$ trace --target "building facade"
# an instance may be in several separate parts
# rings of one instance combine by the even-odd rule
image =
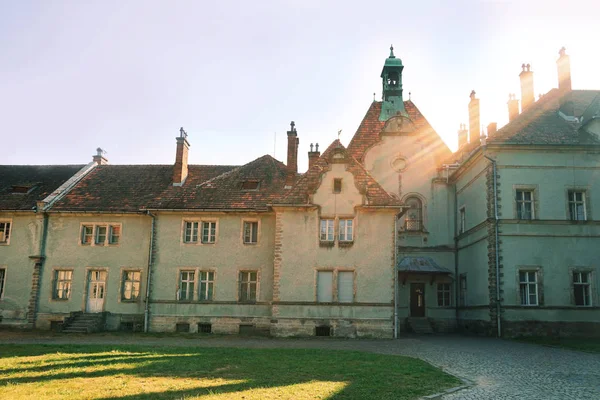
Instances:
[[[535,101],[531,66],[522,66],[522,111],[514,95],[508,97],[509,123],[499,129],[491,123],[485,136],[479,129],[479,99],[471,92],[468,126],[460,126],[458,151],[452,153],[411,100],[403,101],[402,82],[404,66],[392,49],[381,71],[383,100],[373,102],[348,146],[334,140],[322,154],[311,145],[308,171],[297,171],[299,136],[293,121],[287,134],[288,151],[286,165],[267,155],[241,166],[188,165],[189,140],[182,128],[176,140],[175,165],[110,165],[100,151],[89,165],[36,167],[0,166],[0,325],[66,330],[71,326],[89,329],[237,333],[251,332],[287,336],[397,337],[405,332],[462,331],[493,336],[544,335],[599,335],[600,329],[599,285],[600,225],[595,211],[600,210],[600,91],[571,89],[569,58],[562,49],[558,61],[559,86]],[[88,316],[98,316],[99,326],[84,325]]]

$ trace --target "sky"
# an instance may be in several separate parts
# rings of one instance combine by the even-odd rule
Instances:
[[[374,98],[381,100],[381,70],[391,43],[404,64],[403,83],[405,101],[409,96],[452,150],[456,150],[458,125],[468,122],[469,93],[474,89],[481,102],[481,124],[497,122],[499,128],[508,121],[507,102],[509,93],[521,94],[518,75],[524,62],[531,64],[536,96],[557,86],[556,61],[560,47],[565,46],[571,59],[573,89],[600,89],[598,45],[600,1],[521,0],[517,1],[334,1],[318,0],[244,1],[60,0],[28,1],[0,0],[0,164],[81,164],[90,162],[97,146],[103,148],[111,164],[173,164],[179,127],[188,132],[190,164],[242,164],[268,153],[286,162],[286,132],[294,119],[300,140],[299,171],[307,170],[309,144],[319,142],[323,151],[338,135],[347,146]]]

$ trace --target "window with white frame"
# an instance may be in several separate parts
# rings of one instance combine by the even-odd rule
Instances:
[[[583,191],[569,190],[568,192],[569,214],[570,220],[577,221],[583,221],[587,219],[586,210],[585,196],[585,192]]]
[[[208,244],[209,243],[215,243],[216,239],[216,222],[212,221],[202,221],[202,235],[201,239],[202,243]]]
[[[70,298],[71,295],[72,279],[73,270],[54,270],[53,291],[53,299],[61,300],[65,300]]]
[[[4,221],[0,220],[0,244],[6,244],[9,242],[11,229],[11,221],[5,220]]]
[[[187,243],[197,243],[198,241],[198,230],[199,222],[195,221],[184,221],[184,242]]]
[[[451,284],[449,283],[438,283],[437,288],[438,306],[442,307],[446,307],[451,306]]]
[[[417,197],[410,197],[406,199],[405,203],[409,208],[406,214],[405,221],[405,229],[408,231],[421,231],[423,228],[423,208],[421,200]]]
[[[533,190],[521,189],[516,189],[516,203],[517,219],[524,220],[529,220],[534,219],[534,194]]]
[[[348,242],[353,241],[353,220],[351,219],[340,219],[339,222],[339,231],[338,240],[344,242]]]
[[[214,271],[200,271],[199,274],[200,279],[199,286],[200,290],[199,291],[199,300],[213,300],[214,278]]]
[[[0,268],[0,299],[2,299],[4,294],[5,283],[6,279],[6,268]]]
[[[459,298],[460,306],[466,306],[467,304],[467,275],[462,273],[459,277]]]
[[[530,306],[538,306],[538,275],[536,271],[519,271],[519,281],[520,291],[521,305]]]
[[[329,242],[333,242],[334,240],[334,219],[321,219],[320,222],[320,241]]]
[[[83,224],[81,227],[80,239],[82,245],[93,245],[98,246],[115,245],[119,244],[121,235],[121,225],[117,224]]]
[[[591,291],[591,272],[573,272],[573,282],[574,300],[576,306],[592,306]]]
[[[121,300],[126,301],[134,301],[138,299],[140,294],[141,280],[141,271],[123,271],[122,282]]]
[[[179,279],[178,300],[183,301],[189,301],[193,300],[194,289],[195,275],[195,271],[180,271],[179,275]]]
[[[461,234],[465,232],[466,230],[466,206],[465,208],[464,206],[459,209],[459,234]]]
[[[244,226],[243,237],[243,244],[256,244],[258,239],[258,221],[244,221],[243,228]]]
[[[257,271],[239,271],[239,290],[238,297],[240,302],[256,301],[257,297],[257,293],[258,275]]]

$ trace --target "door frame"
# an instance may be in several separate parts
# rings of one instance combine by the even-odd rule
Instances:
[[[108,289],[109,275],[109,269],[104,267],[87,267],[85,271],[84,282],[84,287],[82,303],[82,310],[85,314],[87,311],[87,304],[90,287],[90,279],[89,279],[91,271],[101,271],[105,273],[105,283],[104,300],[101,312],[105,312],[107,293]]]
[[[419,318],[427,317],[426,316],[426,301],[425,303],[426,284],[422,282],[410,282],[409,291],[409,313],[410,317]],[[422,315],[413,315],[413,285],[414,285],[416,289],[419,285],[422,289],[422,298],[423,302],[422,307],[419,307],[423,309]],[[415,308],[417,308],[416,305]]]

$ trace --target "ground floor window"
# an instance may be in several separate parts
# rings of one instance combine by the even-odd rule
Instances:
[[[139,298],[141,281],[141,271],[123,271],[122,290],[122,294],[121,298],[125,301],[134,301]]]
[[[64,300],[69,299],[71,294],[72,278],[73,270],[55,270],[54,273],[53,296],[53,299],[57,299]]]
[[[591,306],[591,272],[573,272],[573,285],[575,305],[578,306]]]
[[[213,300],[214,275],[214,271],[200,271],[200,283],[199,300]]]
[[[317,302],[330,303],[328,302],[350,303],[354,302],[354,271],[332,270],[317,271],[316,294]]]
[[[184,301],[188,301],[193,300],[195,273],[194,271],[180,271],[179,287],[178,294],[178,300]]]
[[[446,307],[451,306],[451,284],[449,283],[438,283],[437,288],[438,306],[442,307]]]
[[[520,291],[521,305],[532,306],[538,305],[538,279],[536,271],[519,271],[519,279]]]
[[[256,301],[257,297],[257,293],[258,275],[257,271],[241,271],[239,274],[239,290],[238,297],[240,302],[249,301]]]

